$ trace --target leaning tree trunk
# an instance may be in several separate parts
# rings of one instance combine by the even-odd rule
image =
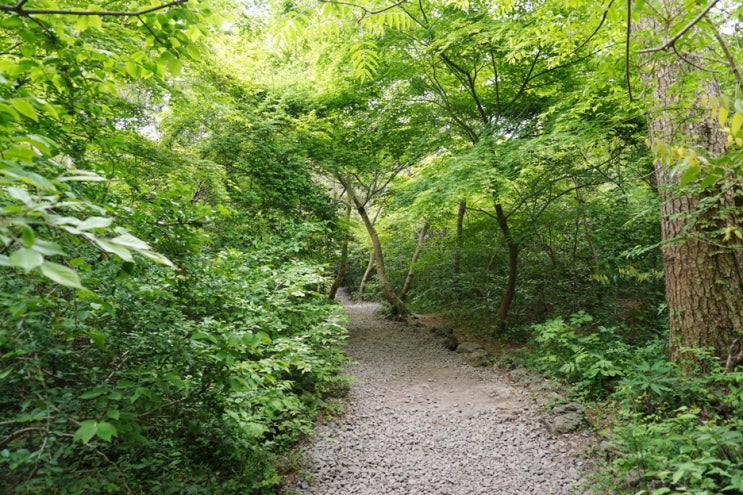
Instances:
[[[415,250],[412,257],[409,270],[400,293],[400,299],[404,301],[413,279],[414,275],[414,267],[420,256],[422,248],[422,245],[429,228],[428,222],[425,222],[418,238]]]
[[[659,153],[654,165],[661,206],[662,256],[665,270],[666,298],[669,314],[669,359],[680,360],[684,348],[698,349],[712,347],[717,356],[725,361],[743,332],[743,253],[740,248],[718,246],[705,223],[720,221],[713,212],[704,212],[701,220],[692,216],[700,213],[700,201],[708,194],[680,188],[680,174],[674,171],[676,164]],[[692,147],[701,154],[711,158],[719,156],[725,152],[725,136],[718,123],[707,118],[709,111],[700,106],[701,95],[719,96],[720,90],[717,82],[710,73],[701,71],[672,54],[657,52],[645,56],[645,62],[651,69],[642,74],[643,82],[653,89],[648,121],[651,144]],[[672,33],[664,31],[670,23],[646,18],[641,25],[652,29],[666,40]],[[733,194],[722,196],[717,208],[735,207]],[[681,93],[678,89],[695,80],[698,94]],[[695,57],[696,62],[704,64],[703,57]]]
[[[363,302],[364,294],[367,283],[370,277],[375,265],[375,254],[373,248],[370,253],[369,260],[365,271],[360,282],[359,287],[357,302]]]
[[[509,271],[506,285],[497,314],[498,321],[497,326],[499,332],[502,333],[506,330],[506,324],[509,311],[515,295],[518,267],[518,260],[520,248],[519,244],[515,242],[508,225],[507,218],[503,211],[502,205],[498,203],[495,205],[497,221],[509,249]]]
[[[369,216],[364,205],[359,199],[356,193],[349,183],[344,181],[339,179],[346,189],[349,196],[353,202],[372,242],[374,258],[377,270],[377,276],[383,296],[392,306],[396,315],[400,317],[404,317],[410,313],[404,302],[399,298],[392,288],[387,276],[384,262],[384,258],[380,240],[373,222]]]
[[[349,202],[346,206],[345,219],[345,230],[341,250],[341,257],[336,277],[330,289],[329,298],[334,301],[337,291],[341,287],[347,268],[348,254],[348,250],[350,238],[350,223],[351,205]]]

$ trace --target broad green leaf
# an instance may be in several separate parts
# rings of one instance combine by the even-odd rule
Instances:
[[[73,288],[83,289],[78,274],[73,270],[65,266],[56,263],[45,261],[41,265],[41,271],[44,276],[61,285]]]
[[[733,136],[737,136],[743,122],[743,114],[736,112],[733,116],[730,129]]]
[[[99,438],[107,442],[110,442],[113,436],[117,436],[117,431],[114,425],[110,424],[112,423],[105,422],[98,423],[96,433]]]
[[[66,254],[57,243],[41,239],[36,239],[32,247],[32,249],[46,256],[50,256],[57,255],[65,256]]]
[[[681,178],[680,183],[682,187],[687,185],[695,180],[699,175],[702,169],[698,166],[689,166],[683,173]]]
[[[724,126],[729,114],[729,111],[727,107],[723,106],[721,106],[719,110],[719,125]]]
[[[0,254],[0,266],[6,266],[8,267],[13,265],[11,264],[8,256]]]
[[[116,255],[123,260],[129,262],[134,262],[131,252],[126,248],[122,246],[112,243],[106,240],[96,238],[94,241],[100,248],[107,252],[112,253]]]
[[[15,99],[11,100],[7,100],[13,107],[17,112],[26,117],[30,119],[38,122],[38,115],[35,109],[31,103],[25,100],[21,99]]]
[[[79,224],[77,227],[80,230],[88,230],[102,228],[107,228],[112,223],[112,219],[110,218],[93,216],[88,218]]]
[[[130,234],[123,234],[115,238],[109,240],[109,242],[115,244],[132,249],[149,251],[150,249],[149,245],[140,239]]]
[[[79,396],[80,399],[87,400],[96,398],[104,394],[107,390],[101,387],[97,387],[84,393]]]
[[[97,431],[98,427],[98,422],[94,420],[85,420],[81,422],[80,426],[74,435],[74,440],[80,440],[84,444],[88,443],[95,435]]]
[[[31,205],[33,202],[28,192],[25,188],[17,187],[8,187],[6,190],[10,196],[22,202],[26,205]]]
[[[141,255],[156,262],[170,267],[175,269],[175,265],[165,256],[155,252],[148,250],[137,250]]]
[[[38,252],[28,248],[21,248],[12,253],[9,258],[9,261],[12,266],[23,269],[26,273],[35,268],[42,265],[44,262],[43,256]]]
[[[33,246],[35,238],[34,232],[32,228],[25,224],[21,225],[22,240],[26,248],[30,248]]]

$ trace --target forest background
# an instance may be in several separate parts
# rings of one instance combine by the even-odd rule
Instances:
[[[383,299],[393,317],[436,310],[515,351],[525,363],[570,385],[572,396],[594,407],[594,422],[612,447],[594,481],[597,493],[743,493],[743,399],[741,393],[743,290],[741,36],[743,5],[732,1],[538,1],[426,0],[386,3],[246,1],[92,2],[22,0],[0,4],[0,473],[1,493],[272,493],[291,464],[291,446],[311,430],[313,416],[334,409],[349,384],[342,374],[344,321],[332,295],[343,284],[360,297]]]

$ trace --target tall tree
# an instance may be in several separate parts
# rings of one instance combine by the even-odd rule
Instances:
[[[715,75],[714,46],[716,40],[720,58],[731,63],[723,73],[735,73],[737,66],[720,35],[720,13],[711,12],[714,2],[703,9],[696,3],[665,0],[642,10],[639,31],[644,48],[641,55],[644,67],[641,73],[642,81],[648,88],[648,124],[651,140],[656,151],[655,176],[661,200],[661,220],[667,301],[670,321],[669,358],[679,360],[687,348],[712,348],[722,360],[738,352],[735,347],[743,336],[743,242],[735,236],[724,242],[720,235],[724,227],[740,228],[740,211],[743,194],[740,178],[730,165],[723,176],[701,187],[690,179],[699,172],[698,157],[725,166],[727,133],[721,129],[726,120],[716,113],[710,117],[710,110],[702,104],[703,96],[709,101],[720,99],[720,83]],[[685,150],[689,152],[673,153],[669,149]]]

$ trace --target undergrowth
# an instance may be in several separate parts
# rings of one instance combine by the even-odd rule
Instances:
[[[743,372],[728,372],[709,351],[687,350],[685,360],[679,363],[667,361],[663,337],[644,344],[628,344],[623,339],[621,329],[598,325],[590,315],[580,312],[566,319],[558,318],[532,327],[533,339],[526,362],[546,375],[567,382],[572,397],[590,403],[594,409],[608,411],[606,424],[596,426],[603,430],[611,447],[596,480],[595,493],[647,495],[683,494],[702,495],[726,494],[739,495],[743,492]]]

